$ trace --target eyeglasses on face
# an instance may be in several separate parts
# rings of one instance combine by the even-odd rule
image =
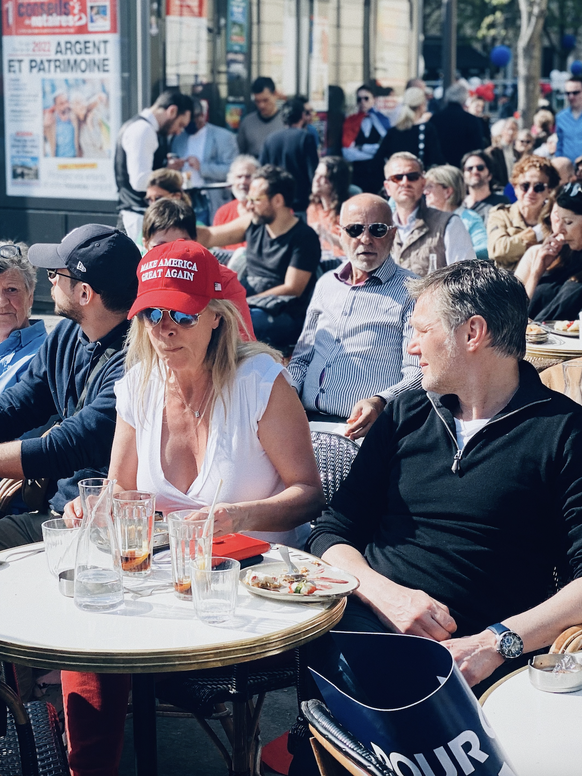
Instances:
[[[60,276],[68,278],[70,280],[74,280],[77,278],[74,278],[70,275],[65,274],[55,269],[46,269],[48,278],[51,282],[53,280],[58,276]]]
[[[178,311],[170,310],[163,308],[147,308],[137,314],[140,319],[152,327],[156,326],[162,321],[164,312],[167,312],[171,320],[176,324],[184,328],[191,328],[198,324],[201,314],[186,314]]]
[[[423,175],[419,172],[408,172],[410,173],[395,174],[391,175],[386,179],[394,183],[398,183],[403,181],[405,179],[410,182],[415,182],[419,180]]]
[[[576,91],[565,92],[565,95],[568,97],[572,97],[580,94],[582,90],[578,90]]]
[[[360,95],[362,96],[357,96],[357,103],[370,101],[374,98],[370,95]]]
[[[517,142],[529,145],[533,144],[533,139],[525,138],[517,138],[516,142]]]
[[[471,166],[466,166],[464,169],[465,172],[470,172],[474,171],[483,172],[486,168],[487,167],[483,164],[479,164]]]
[[[343,230],[352,238],[360,237],[367,229],[370,235],[374,238],[383,238],[387,236],[387,234],[393,232],[397,227],[392,225],[388,225],[384,223],[361,224],[357,223],[344,226],[340,225]]]
[[[527,181],[518,184],[519,188],[526,194],[529,190],[531,185],[534,192],[538,194],[544,192],[548,187],[547,183],[540,182],[533,184]]]

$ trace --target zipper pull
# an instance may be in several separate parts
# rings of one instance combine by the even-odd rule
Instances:
[[[460,462],[462,455],[462,450],[457,450],[454,457],[453,463],[451,469],[453,473],[458,473],[458,472],[460,468]]]

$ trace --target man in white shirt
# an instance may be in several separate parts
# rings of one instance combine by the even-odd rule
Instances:
[[[166,137],[179,134],[190,123],[192,112],[192,99],[188,96],[172,90],[164,90],[157,99],[154,104],[129,120],[122,126],[117,139],[115,158],[115,172],[118,191],[118,210],[123,227],[130,238],[136,241],[140,235],[143,217],[147,204],[144,198],[148,177],[152,171],[165,165],[167,152]]]
[[[398,229],[392,249],[392,256],[396,263],[421,276],[427,275],[429,271],[462,260],[477,259],[468,231],[459,216],[453,213],[438,210],[427,206],[423,194],[426,181],[422,162],[414,155],[408,152],[399,152],[391,156],[385,167],[385,189],[395,204],[394,223]]]

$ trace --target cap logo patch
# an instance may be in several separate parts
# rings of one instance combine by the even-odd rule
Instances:
[[[217,291],[222,291],[222,288],[221,283],[215,282],[214,285],[214,290]]]
[[[76,266],[76,269],[82,272],[86,272],[87,270],[83,263],[80,261],[79,260]]]

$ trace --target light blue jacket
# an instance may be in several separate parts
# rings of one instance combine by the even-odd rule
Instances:
[[[474,211],[463,207],[456,209],[455,213],[459,215],[469,233],[471,240],[477,259],[488,259],[487,242],[487,232],[483,220],[479,214]]]
[[[30,361],[37,352],[47,336],[44,321],[37,321],[28,327],[11,332],[7,339],[0,343],[0,393],[9,388],[19,381],[21,376],[27,369]]]

